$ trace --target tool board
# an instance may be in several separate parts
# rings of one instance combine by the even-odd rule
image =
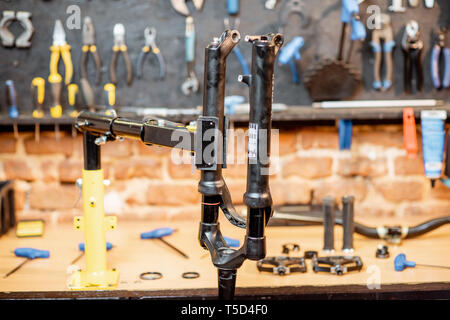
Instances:
[[[79,84],[81,56],[83,18],[90,15],[95,27],[97,44],[102,62],[102,84],[95,86],[95,67],[92,57],[89,62],[88,77],[95,92],[96,105],[104,105],[106,101],[103,85],[109,81],[109,67],[112,56],[114,23],[123,23],[126,29],[126,41],[130,57],[135,68],[141,48],[144,44],[144,28],[151,25],[157,29],[157,41],[167,65],[167,73],[164,81],[157,80],[158,65],[155,57],[149,56],[144,66],[144,77],[140,80],[135,77],[130,88],[125,83],[125,65],[121,55],[118,61],[118,82],[116,92],[116,106],[170,108],[191,108],[202,104],[204,48],[224,30],[223,18],[228,17],[225,0],[205,0],[203,11],[193,11],[196,33],[196,74],[201,84],[199,92],[185,97],[180,88],[188,73],[184,57],[185,17],[175,11],[168,0],[16,0],[12,1],[0,0],[0,10],[30,11],[35,31],[30,49],[5,48],[0,46],[0,83],[3,88],[6,79],[14,79],[18,97],[19,113],[31,113],[33,107],[30,91],[31,80],[38,76],[47,79],[49,74],[50,48],[55,20],[61,19],[65,28],[67,42],[72,47],[71,51],[74,68],[74,82]],[[353,99],[399,99],[432,98],[444,100],[448,104],[450,100],[449,90],[435,91],[432,86],[429,68],[433,33],[440,25],[450,27],[450,0],[437,0],[433,9],[425,8],[422,0],[419,8],[407,8],[405,13],[391,13],[396,44],[394,55],[394,86],[390,91],[381,93],[372,89],[374,57],[368,41],[355,45],[351,64],[361,71],[363,76],[363,86]],[[341,9],[341,0],[303,0],[308,23],[304,26],[299,16],[291,15],[284,33],[287,41],[298,35],[305,37],[305,45],[301,51],[302,59],[296,63],[300,74],[300,84],[293,84],[289,66],[276,66],[274,102],[290,105],[308,105],[312,103],[303,82],[303,73],[325,58],[336,59],[341,31],[340,13]],[[424,91],[413,95],[403,94],[403,54],[400,45],[405,23],[411,19],[417,20],[420,25],[425,47],[423,56],[424,82]],[[287,0],[279,0],[275,10],[264,9],[264,0],[240,0],[239,30],[243,36],[239,46],[249,65],[251,61],[251,46],[242,39],[248,34],[262,34],[279,30],[279,11]],[[226,95],[242,95],[248,100],[248,88],[237,81],[241,68],[236,58],[231,54],[227,61],[227,80]],[[80,7],[80,28],[69,30],[66,23],[71,14],[66,11],[73,5]],[[385,13],[391,0],[367,0],[359,6],[363,20],[368,5],[378,4]],[[7,117],[5,90],[0,90],[2,116]],[[47,81],[44,107],[47,111],[51,103],[50,87]],[[16,22],[9,28],[18,37],[22,29]],[[67,88],[63,89],[63,109],[67,104]],[[79,108],[83,108],[82,97],[80,93],[77,97]],[[60,60],[60,74],[64,72],[63,64]]]

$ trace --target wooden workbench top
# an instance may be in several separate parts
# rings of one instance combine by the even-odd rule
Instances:
[[[116,292],[144,292],[151,296],[153,292],[172,290],[193,290],[199,292],[215,292],[217,285],[217,274],[206,251],[200,248],[197,238],[198,221],[186,222],[139,222],[119,222],[118,227],[115,231],[108,231],[106,239],[116,246],[108,253],[108,266],[120,271],[120,280]],[[255,261],[246,261],[238,271],[237,288],[252,288],[261,287],[283,293],[283,288],[305,288],[310,286],[324,290],[328,287],[355,286],[366,287],[368,282],[379,277],[382,290],[384,286],[418,284],[440,284],[450,292],[450,270],[419,267],[398,272],[394,271],[393,262],[395,256],[400,253],[405,253],[408,259],[421,263],[439,265],[450,265],[450,225],[446,225],[419,238],[406,240],[399,246],[389,245],[390,259],[375,259],[376,246],[382,241],[365,238],[355,233],[355,254],[362,258],[364,266],[362,271],[339,276],[313,272],[309,261],[307,261],[308,272],[281,276],[258,272]],[[50,250],[50,258],[31,261],[6,279],[0,278],[0,298],[19,292],[30,294],[34,292],[55,292],[71,294],[66,287],[66,282],[69,276],[67,272],[70,262],[79,254],[78,243],[84,241],[82,232],[74,230],[70,224],[46,225],[44,236],[39,238],[16,238],[14,229],[0,239],[0,275],[4,275],[24,260],[14,256],[13,250],[18,247],[30,247]],[[304,250],[320,250],[323,243],[321,225],[307,227],[273,227],[267,228],[268,249],[267,256],[280,256],[282,244],[293,242],[299,244],[303,255]],[[185,259],[157,240],[141,240],[139,233],[166,226],[178,229],[175,233],[165,239],[188,254],[191,259]],[[242,240],[246,231],[238,229],[223,220],[221,227],[224,235]],[[162,279],[151,281],[139,280],[139,274],[149,271],[158,271],[164,275]],[[335,227],[335,246],[339,249],[342,245],[341,227]],[[200,272],[200,278],[192,280],[182,278],[181,274],[188,271]],[[77,262],[80,267],[84,268],[84,257]],[[343,254],[338,250],[337,255]]]

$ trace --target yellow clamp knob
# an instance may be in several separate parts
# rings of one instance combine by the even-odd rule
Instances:
[[[62,115],[62,109],[61,105],[57,105],[50,108],[50,113],[52,118],[60,118]]]
[[[45,81],[44,79],[40,77],[37,77],[32,80],[31,85],[32,88],[36,87],[37,89],[37,100],[38,104],[43,104],[45,96]]]
[[[110,106],[114,106],[115,104],[115,85],[111,83],[107,83],[106,85],[105,83],[104,89],[107,93],[108,103]]]
[[[69,104],[70,106],[74,106],[76,102],[76,96],[78,92],[78,88],[77,84],[72,84],[74,83],[70,84],[69,84],[67,88],[68,88],[68,96]]]

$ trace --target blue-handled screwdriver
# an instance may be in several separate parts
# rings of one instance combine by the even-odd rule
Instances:
[[[142,233],[140,234],[141,239],[157,239],[159,240],[172,249],[184,257],[184,258],[189,259],[189,257],[183,252],[165,240],[164,241],[163,237],[171,235],[175,230],[171,228],[165,227],[167,228],[161,228],[155,229],[151,231]]]
[[[7,278],[10,275],[18,270],[26,263],[37,258],[49,258],[50,254],[51,253],[47,250],[40,250],[32,248],[17,248],[14,250],[14,254],[19,257],[23,257],[27,259],[22,262],[22,263],[12,270],[6,274],[3,278]]]
[[[13,120],[13,127],[14,135],[17,140],[18,137],[18,127],[17,120],[19,116],[19,114],[17,104],[17,97],[14,82],[11,80],[7,80],[5,83],[6,89],[6,93],[8,108],[8,112],[9,118]]]
[[[85,251],[85,244],[83,243],[79,243],[78,247],[81,252],[79,256],[78,256],[70,263],[73,264],[74,264],[84,255]],[[106,242],[106,250],[108,251],[112,249],[113,248],[113,244],[109,242]]]

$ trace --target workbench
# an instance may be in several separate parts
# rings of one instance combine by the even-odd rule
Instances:
[[[209,253],[201,248],[197,239],[198,221],[148,221],[119,221],[117,230],[107,232],[107,240],[115,245],[107,254],[108,267],[117,269],[120,273],[119,283],[115,291],[69,291],[66,286],[70,262],[79,254],[78,243],[83,241],[83,233],[75,230],[71,224],[46,224],[44,236],[36,238],[16,238],[14,229],[0,239],[0,272],[2,276],[24,260],[14,256],[13,250],[18,247],[29,247],[50,250],[50,258],[32,260],[6,279],[0,278],[0,299],[75,298],[171,299],[177,298],[214,299],[217,293],[217,272],[210,261]],[[417,238],[405,240],[399,245],[389,245],[390,259],[375,259],[376,247],[383,241],[371,239],[355,234],[355,254],[362,258],[364,265],[362,271],[350,273],[341,276],[312,272],[310,260],[306,260],[307,272],[282,276],[258,272],[255,261],[246,261],[238,271],[236,298],[249,298],[284,299],[289,298],[322,299],[363,298],[376,299],[395,298],[404,299],[433,298],[450,299],[450,270],[420,267],[406,269],[401,272],[394,271],[393,260],[398,253],[405,253],[408,259],[421,263],[435,265],[450,265],[450,224]],[[267,256],[281,256],[281,246],[286,243],[298,243],[301,248],[300,256],[306,250],[317,250],[321,254],[323,226],[303,226],[299,227],[268,227],[266,231],[268,249]],[[158,240],[140,240],[140,233],[168,225],[177,231],[165,239],[191,257],[187,260]],[[226,220],[221,220],[223,235],[242,240],[246,231],[233,227]],[[335,226],[335,255],[341,255],[342,238],[341,227]],[[138,275],[148,271],[162,272],[163,276],[160,280],[141,280]],[[188,271],[201,273],[198,279],[182,279],[181,274]],[[367,284],[378,277],[381,283],[379,289],[369,289]],[[402,223],[398,220],[386,221],[382,224]],[[76,263],[84,269],[84,257]],[[414,219],[407,224],[414,224]]]

